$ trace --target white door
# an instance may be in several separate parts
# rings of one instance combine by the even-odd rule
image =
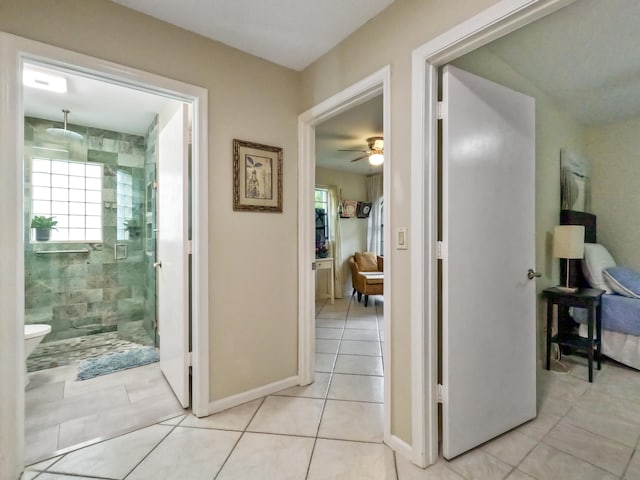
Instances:
[[[188,106],[181,104],[177,107],[159,115],[158,166],[157,214],[157,258],[158,322],[160,342],[160,368],[181,404],[185,408],[189,406],[189,390],[188,359],[189,345],[188,270],[188,255],[187,251],[188,237]]]
[[[536,413],[535,282],[527,278],[527,270],[535,267],[535,208],[534,204],[535,128],[534,99],[448,65],[443,71],[443,168],[443,289],[442,293],[443,321],[443,456],[452,458],[535,417]]]

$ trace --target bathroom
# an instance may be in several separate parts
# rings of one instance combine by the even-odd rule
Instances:
[[[144,136],[135,135],[77,125],[69,125],[69,129],[82,135],[76,138],[57,137],[48,131],[59,126],[59,122],[31,117],[25,117],[25,166],[25,226],[29,226],[34,215],[52,217],[57,223],[49,241],[35,240],[35,229],[25,227],[25,324],[49,324],[52,330],[27,360],[28,372],[61,366],[103,353],[118,351],[137,345],[156,345],[155,296],[155,190],[153,186],[156,165],[155,142],[157,122],[154,118]],[[98,167],[83,174],[71,175],[84,167],[84,163]],[[76,228],[83,215],[88,225],[84,228]],[[74,195],[81,200],[73,203],[69,197]],[[98,228],[88,229],[92,220]]]
[[[159,202],[157,184],[162,128],[169,112],[184,108],[182,102],[64,70],[36,64],[25,64],[24,101],[24,230],[26,399],[25,418],[26,462],[40,460],[68,447],[119,434],[182,412],[182,407],[161,372],[158,315],[158,236]],[[114,358],[114,354],[143,352],[143,356],[112,374],[99,373],[94,377],[80,375],[86,363]],[[64,80],[64,91],[42,89]],[[38,228],[44,220],[51,228],[44,233]],[[36,86],[29,87],[28,76],[36,75]]]

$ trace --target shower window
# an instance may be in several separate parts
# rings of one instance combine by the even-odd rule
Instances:
[[[116,216],[117,222],[117,239],[122,240],[127,238],[126,231],[128,226],[134,217],[133,212],[133,178],[132,174],[122,170],[118,170],[116,175],[117,191],[117,212]]]
[[[51,241],[92,242],[102,242],[102,203],[103,165],[41,158],[33,158],[32,165],[31,183],[32,193],[31,212],[32,216],[40,215],[48,217],[54,217],[57,222],[56,229],[51,231]]]

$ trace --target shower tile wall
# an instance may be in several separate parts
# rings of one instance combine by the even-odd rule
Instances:
[[[146,290],[147,261],[145,231],[137,238],[118,239],[116,229],[117,192],[116,173],[118,169],[133,175],[133,217],[143,223],[145,214],[145,168],[147,149],[144,137],[74,125],[70,128],[84,135],[81,141],[55,140],[45,129],[54,126],[59,127],[57,122],[25,117],[25,255],[25,323],[46,323],[52,325],[52,332],[45,337],[43,344],[100,333],[117,331],[119,338],[137,337],[143,321]],[[103,164],[104,168],[103,181],[103,243],[53,242],[35,242],[31,240],[30,220],[31,216],[31,160],[33,156]],[[36,250],[62,250],[87,248],[90,254],[64,254],[36,255]],[[127,249],[127,259],[117,261],[114,256],[114,244],[125,244]]]

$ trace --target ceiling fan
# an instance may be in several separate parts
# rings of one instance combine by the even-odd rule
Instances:
[[[368,150],[338,150],[341,151],[346,151],[361,152],[366,154],[351,160],[351,162],[355,162],[365,158],[369,158],[369,164],[375,166],[383,164],[384,158],[383,154],[384,152],[384,146],[383,137],[376,136],[374,137],[367,138]]]

